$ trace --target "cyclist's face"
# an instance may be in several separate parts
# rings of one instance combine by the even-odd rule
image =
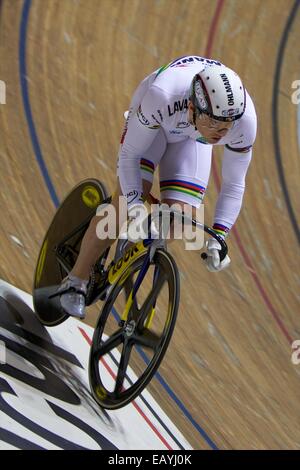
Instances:
[[[196,118],[196,127],[199,132],[209,143],[213,144],[219,141],[223,137],[224,137],[233,124],[232,122],[226,122],[215,120],[211,118],[204,114],[202,114]],[[193,118],[194,107],[192,103],[189,103],[189,116],[191,122]]]

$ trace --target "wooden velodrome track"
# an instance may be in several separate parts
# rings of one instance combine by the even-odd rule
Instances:
[[[175,254],[181,273],[181,306],[176,330],[160,373],[171,389],[170,394],[156,378],[148,388],[196,449],[220,448],[225,449],[300,449],[300,366],[291,363],[291,343],[300,337],[299,278],[299,152],[297,132],[297,106],[291,102],[292,82],[300,78],[300,1],[290,0],[2,0],[0,14],[0,79],[7,83],[6,105],[0,105],[1,227],[0,277],[27,291],[31,291],[34,268],[40,244],[58,202],[78,181],[90,176],[104,180],[110,192],[114,186],[117,149],[123,124],[123,113],[137,84],[149,72],[178,56],[194,54],[218,58],[241,74],[257,108],[259,127],[241,215],[230,237],[231,269],[215,275],[208,273],[196,253],[184,251],[179,240],[169,249]],[[218,149],[214,156],[214,165],[206,198],[206,222],[211,221],[220,181],[219,170],[222,150]],[[93,324],[96,312],[91,312],[88,321]]]

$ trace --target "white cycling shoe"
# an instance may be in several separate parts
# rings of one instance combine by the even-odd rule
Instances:
[[[81,319],[85,319],[85,299],[87,291],[87,287],[88,281],[80,279],[72,275],[65,278],[58,289],[57,293],[60,294],[60,302],[62,307],[67,314],[74,317]]]

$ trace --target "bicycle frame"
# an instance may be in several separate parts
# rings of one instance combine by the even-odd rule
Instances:
[[[137,242],[127,248],[125,252],[119,245],[126,245],[128,241],[119,239],[114,259],[109,265],[105,271],[104,267],[110,250],[108,247],[98,261],[98,266],[99,272],[104,276],[100,283],[92,293],[88,304],[94,303],[100,298],[107,294],[110,288],[121,279],[126,268],[134,261],[141,256],[147,253],[141,269],[131,291],[122,316],[121,321],[126,321],[128,313],[135,299],[136,294],[145,276],[157,248],[165,248],[165,241],[161,232],[159,238],[151,239],[151,214],[148,215],[148,238]],[[71,255],[71,257],[77,256],[78,252],[68,243],[70,239],[77,235],[75,245],[79,242],[90,223],[91,217],[87,219],[63,239],[55,249],[57,260],[61,267],[67,272],[71,272],[72,266],[66,258]],[[227,255],[227,246],[223,238],[217,234],[209,227],[199,222],[192,218],[188,218],[185,214],[179,213],[175,211],[167,211],[170,215],[170,224],[172,224],[175,216],[181,216],[183,224],[187,219],[192,225],[202,229],[221,244],[220,257],[221,261]],[[161,223],[163,215],[163,211],[158,211],[158,215]],[[105,204],[111,202],[111,197],[102,202]],[[153,201],[157,202],[157,200],[151,196]],[[155,280],[157,273],[155,273],[153,283]],[[202,253],[202,259],[206,254]]]

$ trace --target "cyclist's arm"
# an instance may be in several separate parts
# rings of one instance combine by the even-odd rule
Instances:
[[[252,146],[254,142],[256,134],[256,118],[253,117],[244,119],[244,131],[242,128],[243,140],[236,145],[232,143],[225,145],[222,166],[222,184],[220,193],[216,205],[214,221],[214,229],[222,235],[226,235],[234,224],[240,212],[245,188],[245,179],[252,156]]]
[[[122,138],[119,154],[118,169],[118,173],[123,194],[127,197],[128,205],[142,200],[142,182],[140,168],[140,160],[144,153],[150,146],[160,130],[161,118],[157,111],[163,108],[164,98],[163,91],[152,85],[142,99],[138,109],[131,109]]]

